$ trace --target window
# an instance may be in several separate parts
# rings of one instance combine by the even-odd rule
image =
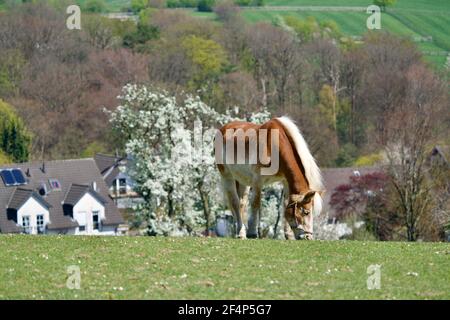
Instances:
[[[31,233],[30,222],[30,217],[28,216],[23,216],[22,219],[22,224],[23,232],[27,234],[29,234]]]
[[[79,226],[79,230],[80,232],[84,232],[86,229],[86,227],[84,226]]]
[[[95,230],[99,230],[99,211],[93,211],[93,229]]]
[[[126,194],[126,180],[125,178],[121,178],[120,180],[119,178],[119,193],[122,194]]]
[[[42,215],[37,215],[36,220],[37,230],[38,234],[43,234],[45,230],[44,223],[44,215],[40,214]]]
[[[61,190],[61,186],[60,182],[56,179],[49,179],[49,184],[51,189],[55,191],[59,191]]]

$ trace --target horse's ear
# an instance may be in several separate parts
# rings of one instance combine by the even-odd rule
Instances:
[[[303,200],[302,198],[302,203],[309,203],[313,198],[316,192],[317,191],[313,191],[311,190],[309,191],[305,194]]]

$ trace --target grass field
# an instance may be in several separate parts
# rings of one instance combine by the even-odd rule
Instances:
[[[265,5],[272,6],[351,6],[366,7],[374,1],[368,0],[267,0]],[[400,9],[423,10],[434,10],[432,11],[450,10],[450,2],[447,0],[398,0],[393,8]]]
[[[296,241],[250,240],[244,241],[228,239],[123,237],[40,236],[2,235],[0,242],[0,299],[233,299],[450,299],[450,245],[443,243],[407,243],[342,241],[328,242],[318,241],[306,242]],[[367,290],[367,267],[372,264],[381,265],[381,290]],[[79,266],[81,273],[81,290],[71,290],[66,287],[67,268],[72,265]]]
[[[382,30],[402,36],[411,37],[412,39],[427,38],[431,37],[431,42],[418,42],[418,46],[424,53],[425,59],[441,69],[446,61],[446,56],[450,51],[450,36],[448,32],[450,25],[450,1],[442,0],[434,0],[430,1],[422,0],[398,0],[395,6],[389,8],[387,12],[382,14],[381,24]],[[363,11],[356,11],[343,8],[349,11],[332,11],[332,7],[366,7],[371,1],[359,0],[268,0],[266,8],[244,8],[242,13],[246,20],[252,23],[264,21],[272,22],[284,16],[291,15],[304,19],[310,16],[314,17],[319,21],[331,20],[335,21],[344,35],[351,36],[362,36],[367,32],[366,23],[368,15]],[[214,20],[216,16],[212,13],[200,13],[190,10],[193,15]],[[301,6],[316,6],[324,7],[319,10],[307,10]]]

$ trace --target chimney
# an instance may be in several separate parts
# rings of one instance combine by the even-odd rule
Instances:
[[[94,180],[94,182],[92,182],[92,189],[97,192],[97,184]]]
[[[31,177],[30,169],[28,167],[26,171],[26,176],[29,177]]]
[[[42,163],[41,171],[44,173],[46,173],[45,164],[45,162]]]

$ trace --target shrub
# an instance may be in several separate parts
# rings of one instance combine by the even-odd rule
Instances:
[[[352,166],[355,160],[357,152],[357,150],[356,146],[350,143],[348,143],[341,147],[341,148],[335,161],[336,165],[339,167],[345,167]]]
[[[378,153],[374,153],[376,154],[364,155],[366,156],[361,156],[358,158],[357,159],[354,164],[359,167],[368,166],[372,166],[379,162],[383,159],[382,155]]]
[[[85,4],[84,9],[85,11],[95,13],[101,13],[106,11],[107,7],[106,2],[103,0],[88,0]]]
[[[199,0],[197,7],[198,11],[203,12],[212,12],[213,8],[215,4],[215,0]]]

